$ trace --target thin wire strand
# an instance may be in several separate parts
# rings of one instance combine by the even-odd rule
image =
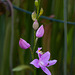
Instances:
[[[63,23],[65,22],[62,20],[55,19],[44,16],[40,16],[40,18],[42,18],[53,21]],[[32,12],[25,10],[21,8],[19,8],[14,5],[13,4],[13,8],[20,11],[24,12],[31,15],[32,13]],[[75,25],[75,22],[67,22],[67,24],[70,24]]]

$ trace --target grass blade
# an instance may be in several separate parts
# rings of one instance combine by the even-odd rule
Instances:
[[[0,71],[1,71],[2,64],[3,56],[3,51],[4,43],[5,31],[5,15],[1,15],[3,16],[0,16]],[[2,72],[0,72],[0,73],[1,73]]]
[[[75,45],[74,47],[75,43],[75,27],[74,25],[74,30],[73,41],[73,47],[72,52],[71,63],[70,74],[71,75],[73,75],[73,67],[74,63],[75,51]]]
[[[67,75],[67,2],[69,1],[65,0],[64,1],[64,75]]]

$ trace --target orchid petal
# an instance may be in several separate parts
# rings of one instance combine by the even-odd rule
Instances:
[[[42,55],[40,59],[42,62],[45,62],[49,60],[50,56],[50,52],[48,51]]]
[[[51,60],[50,59],[49,64],[47,67],[51,66],[55,64],[56,64],[57,60]]]
[[[48,75],[51,75],[51,72],[47,69],[49,68],[43,67],[40,68]]]
[[[39,60],[38,59],[35,59],[31,62],[29,63],[33,65],[37,68],[41,67],[39,65]]]
[[[39,53],[38,55],[39,59],[41,58],[42,54]]]

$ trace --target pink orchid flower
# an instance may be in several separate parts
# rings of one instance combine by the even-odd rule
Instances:
[[[35,66],[37,68],[41,68],[47,75],[51,75],[51,73],[48,69],[47,67],[54,65],[57,61],[58,60],[50,60],[49,62],[50,56],[50,52],[48,51],[42,55],[39,59],[40,60],[36,59],[35,59],[31,62],[29,63]]]

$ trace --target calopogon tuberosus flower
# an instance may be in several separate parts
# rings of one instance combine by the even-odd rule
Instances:
[[[42,24],[37,31],[36,33],[36,37],[39,38],[43,37],[44,33],[44,28]]]
[[[35,66],[37,68],[41,68],[47,75],[51,75],[51,73],[48,69],[47,67],[54,65],[57,61],[58,60],[50,60],[49,62],[50,56],[50,52],[48,51],[42,55],[39,59],[40,60],[36,59],[35,59],[31,62],[29,63]]]
[[[41,52],[42,47],[39,47],[37,51],[35,52],[37,53],[39,58],[41,58],[41,57],[43,54],[42,50]]]
[[[33,29],[36,30],[38,29],[39,25],[38,21],[36,19],[35,22],[33,24]]]
[[[30,46],[31,45],[24,40],[25,39],[20,38],[19,42],[19,46],[23,49],[28,49]]]

